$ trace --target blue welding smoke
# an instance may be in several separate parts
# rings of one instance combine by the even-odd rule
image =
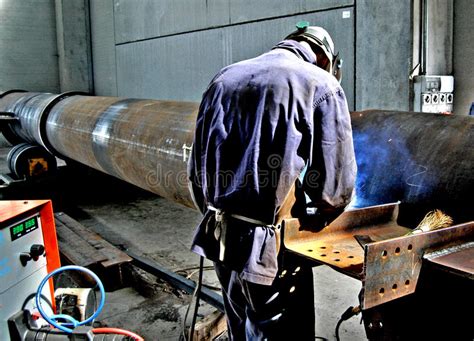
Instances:
[[[355,185],[356,194],[349,207],[357,208],[399,201],[404,202],[420,201],[427,197],[435,186],[436,182],[428,167],[419,156],[412,154],[417,149],[409,146],[410,141],[394,127],[390,129],[371,126],[366,129],[355,130],[353,136],[358,172]]]

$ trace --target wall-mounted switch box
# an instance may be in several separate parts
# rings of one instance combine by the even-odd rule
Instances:
[[[449,76],[422,75],[414,77],[414,111],[433,113],[445,113],[453,111],[454,83],[454,76]]]

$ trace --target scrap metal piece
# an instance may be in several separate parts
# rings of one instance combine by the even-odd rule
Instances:
[[[193,293],[197,285],[194,281],[179,275],[165,268],[154,261],[138,255],[128,250],[127,253],[133,260],[132,264],[153,275],[188,293]],[[224,313],[224,303],[221,295],[205,287],[201,287],[200,298],[220,311]]]
[[[440,269],[469,279],[474,280],[474,242],[468,242],[468,243],[456,246],[437,252],[430,253],[425,255],[424,258],[427,262]]]
[[[424,255],[436,251],[450,248],[474,241],[474,221],[446,228],[413,235],[400,237],[367,244],[365,248],[362,305],[362,309],[367,309],[413,293],[416,287]]]

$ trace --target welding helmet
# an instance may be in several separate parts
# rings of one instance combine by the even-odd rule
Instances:
[[[316,26],[309,26],[309,22],[305,21],[297,22],[297,30],[290,34],[284,39],[301,40],[308,42],[309,44],[318,48],[323,52],[329,61],[325,69],[340,81],[342,77],[342,73],[341,69],[343,60],[339,57],[339,53],[335,54],[334,43],[330,35],[324,28]]]

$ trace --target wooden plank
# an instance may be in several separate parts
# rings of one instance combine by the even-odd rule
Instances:
[[[107,260],[101,261],[101,265],[106,268],[124,263],[131,262],[132,258],[108,242],[96,233],[90,230],[75,220],[64,213],[60,212],[55,214],[55,219],[63,224],[73,231],[96,250],[106,257]]]
[[[206,316],[201,320],[196,323],[193,338],[193,340],[204,341],[209,341],[213,340],[227,330],[226,318],[223,312],[216,311]]]
[[[108,258],[98,251],[83,239],[76,233],[70,229],[57,219],[56,220],[56,229],[60,253],[67,259],[69,263],[85,267],[108,260],[106,259]]]

